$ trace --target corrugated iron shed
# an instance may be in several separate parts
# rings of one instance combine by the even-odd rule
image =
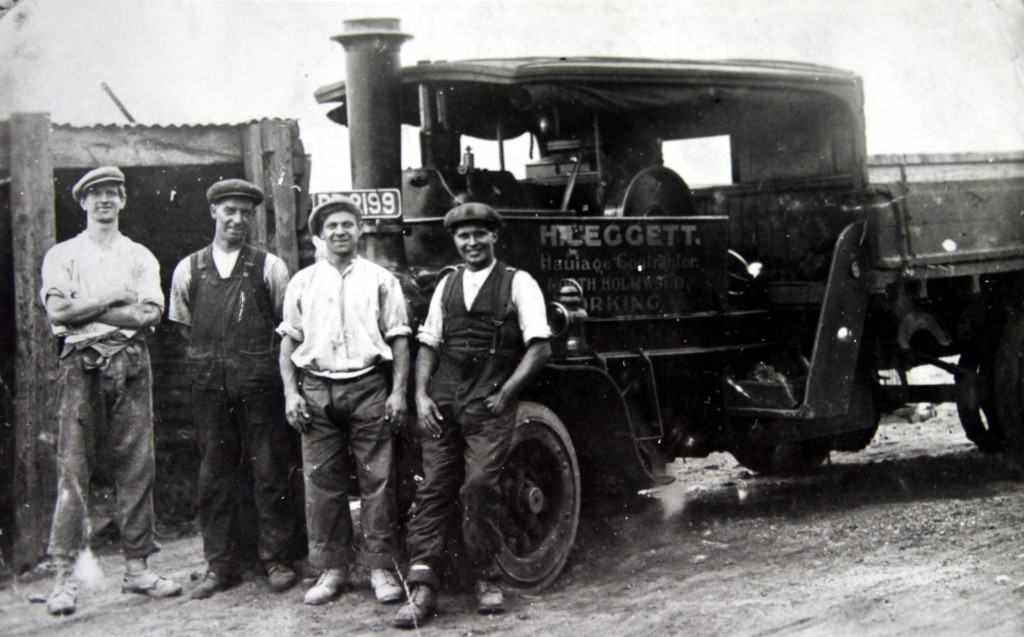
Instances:
[[[224,177],[244,177],[261,185],[268,198],[258,209],[251,242],[280,255],[293,271],[298,267],[298,233],[308,207],[309,163],[294,120],[267,119],[230,124],[147,125],[143,124],[75,126],[51,122],[46,113],[20,113],[0,122],[0,302],[13,309],[0,328],[0,377],[9,391],[3,403],[0,441],[0,545],[12,559],[6,562],[16,571],[33,566],[43,556],[55,494],[54,374],[56,365],[55,344],[38,297],[42,256],[55,242],[71,237],[84,227],[80,211],[70,195],[70,186],[86,170],[101,165],[116,165],[126,172],[129,203],[120,221],[123,233],[147,246],[158,257],[165,289],[178,259],[209,242],[213,234],[204,192],[211,182]],[[189,394],[181,361],[182,345],[166,323],[149,340],[153,352],[154,398],[157,423],[158,463],[161,467],[161,446],[190,441]]]

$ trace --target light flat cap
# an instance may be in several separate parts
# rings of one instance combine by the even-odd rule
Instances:
[[[340,198],[327,201],[316,206],[312,211],[307,222],[308,228],[312,236],[319,236],[323,221],[330,213],[337,212],[348,212],[354,215],[358,222],[362,220],[362,212],[358,205],[350,199],[346,198]]]
[[[208,202],[212,204],[222,199],[229,197],[239,197],[251,199],[258,206],[264,199],[264,193],[259,187],[252,183],[242,179],[233,178],[219,181],[210,186],[207,191],[207,196]]]
[[[89,171],[78,180],[72,188],[73,197],[78,201],[85,195],[88,190],[94,186],[105,183],[115,183],[123,185],[125,182],[125,177],[123,173],[119,168],[112,166],[104,166]]]
[[[461,204],[450,210],[444,217],[444,227],[450,231],[460,224],[472,222],[482,224],[495,229],[503,226],[503,220],[500,214],[491,206],[481,203],[472,202]]]

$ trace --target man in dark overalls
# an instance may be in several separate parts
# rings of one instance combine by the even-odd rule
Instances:
[[[187,356],[192,376],[193,415],[200,442],[199,515],[208,570],[202,582],[190,592],[193,599],[204,599],[240,581],[239,506],[244,481],[252,481],[257,521],[257,551],[272,590],[282,592],[298,582],[289,554],[301,529],[292,489],[292,475],[299,463],[297,436],[284,420],[283,390],[276,365],[275,334],[289,277],[287,266],[280,258],[247,244],[249,230],[264,193],[245,180],[230,179],[217,182],[206,191],[216,230],[212,244],[182,259],[173,273],[169,319],[178,323],[188,343]]]
[[[411,587],[408,601],[397,613],[393,623],[400,628],[416,628],[433,613],[439,581],[437,571],[442,561],[448,523],[459,497],[463,508],[462,535],[475,577],[479,613],[503,613],[503,594],[495,583],[497,572],[494,560],[502,545],[498,519],[501,496],[498,480],[512,443],[518,394],[551,357],[550,334],[542,292],[532,276],[496,260],[494,250],[502,220],[494,209],[481,203],[467,203],[450,210],[443,220],[464,263],[437,285],[426,320],[418,332],[419,348],[416,365],[416,405],[421,436],[424,479],[418,484],[413,516],[408,526],[407,542],[410,564],[407,580]]]

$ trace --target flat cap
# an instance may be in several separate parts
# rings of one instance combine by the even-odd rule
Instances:
[[[339,198],[324,202],[316,206],[312,211],[307,222],[308,228],[312,236],[319,236],[320,231],[323,220],[331,213],[336,212],[348,212],[354,215],[359,222],[362,218],[362,212],[358,205],[350,199],[346,198]]]
[[[219,181],[210,186],[207,191],[207,196],[208,202],[212,204],[224,198],[231,197],[236,197],[249,198],[257,205],[261,203],[264,199],[264,193],[259,187],[252,183],[242,179],[233,178]]]
[[[461,204],[450,210],[444,217],[444,228],[451,230],[457,225],[471,222],[483,224],[497,229],[503,225],[503,220],[500,214],[487,204],[473,202]]]
[[[125,182],[125,177],[123,173],[119,168],[112,166],[104,166],[89,171],[76,182],[72,188],[73,197],[79,201],[91,187],[104,183],[115,183],[123,185]]]

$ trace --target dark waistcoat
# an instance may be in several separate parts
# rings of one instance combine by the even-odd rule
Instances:
[[[437,369],[431,381],[430,394],[439,406],[450,405],[457,411],[463,411],[474,401],[481,401],[499,389],[514,371],[525,351],[517,318],[517,311],[511,302],[511,284],[516,270],[499,261],[484,283],[470,308],[466,309],[463,291],[464,268],[460,268],[447,279],[442,295],[443,321],[443,340]]]

